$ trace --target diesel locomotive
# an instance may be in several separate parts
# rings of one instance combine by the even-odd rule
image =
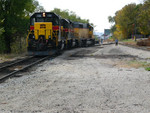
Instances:
[[[31,55],[50,55],[55,53],[64,49],[69,49],[75,47],[83,47],[91,45],[94,45],[95,39],[94,41],[93,34],[93,27],[89,24],[85,23],[73,22],[69,20],[65,19],[63,19],[58,15],[52,12],[46,12],[40,13],[42,12],[38,13],[34,13],[30,18],[30,27],[29,32],[27,38],[27,46],[28,54]]]

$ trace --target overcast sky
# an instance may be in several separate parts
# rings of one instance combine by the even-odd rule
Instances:
[[[96,24],[95,31],[100,32],[104,32],[104,29],[109,29],[111,25],[110,24],[108,21],[108,16],[114,16],[115,12],[119,10],[126,5],[130,3],[134,3],[138,4],[142,2],[142,0],[38,0],[41,6],[42,5],[46,11],[50,11],[54,9],[55,8],[59,8],[63,10],[65,9],[69,9],[69,10],[74,12],[83,19],[89,19],[92,24],[93,22],[95,26]]]

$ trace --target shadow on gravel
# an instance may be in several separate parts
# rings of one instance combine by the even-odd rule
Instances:
[[[82,58],[89,58],[104,59],[121,59],[130,58],[135,59],[139,57],[131,55],[127,54],[124,54],[120,51],[117,49],[113,49],[108,52],[111,54],[107,55],[104,54],[100,55],[93,55],[93,53],[97,52],[97,50],[101,49],[104,47],[97,46],[95,49],[91,48],[84,50],[85,49],[75,52],[74,54],[70,55],[71,56],[66,59],[69,60],[77,60],[79,57],[79,59]]]
[[[98,50],[104,48],[100,46],[96,46],[98,47],[94,47],[94,49],[92,48],[87,48],[89,49],[86,48],[82,50],[76,52],[72,55],[77,55],[80,54],[78,55],[83,54],[85,55],[86,54],[91,54],[97,52]]]
[[[74,54],[69,57],[81,58],[85,58],[86,57],[91,58],[104,59],[118,59],[131,58],[137,58],[137,56],[127,55],[89,55],[79,54],[81,55],[77,54]]]

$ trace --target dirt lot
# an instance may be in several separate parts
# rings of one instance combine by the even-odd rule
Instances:
[[[67,51],[58,57],[52,60],[50,59],[38,65],[28,72],[24,73],[22,77],[18,78],[13,78],[8,80],[4,83],[0,84],[0,113],[150,113],[150,73],[143,68],[135,67],[129,63],[135,61],[145,62],[149,62],[150,52],[135,49],[119,45],[120,46],[110,45],[102,45],[104,46],[99,46],[84,48],[79,48]]]

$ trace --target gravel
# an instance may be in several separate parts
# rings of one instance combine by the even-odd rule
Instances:
[[[18,78],[12,78],[8,80],[4,83],[0,84],[0,113],[150,113],[150,73],[143,68],[124,67],[119,65],[121,61],[123,63],[134,60],[143,60],[149,62],[150,52],[135,49],[123,46],[106,45],[104,46],[97,46],[85,48],[79,48],[71,50],[65,52],[61,55],[52,60],[50,59],[38,65],[30,70],[29,72],[23,73],[22,72],[23,76]]]

